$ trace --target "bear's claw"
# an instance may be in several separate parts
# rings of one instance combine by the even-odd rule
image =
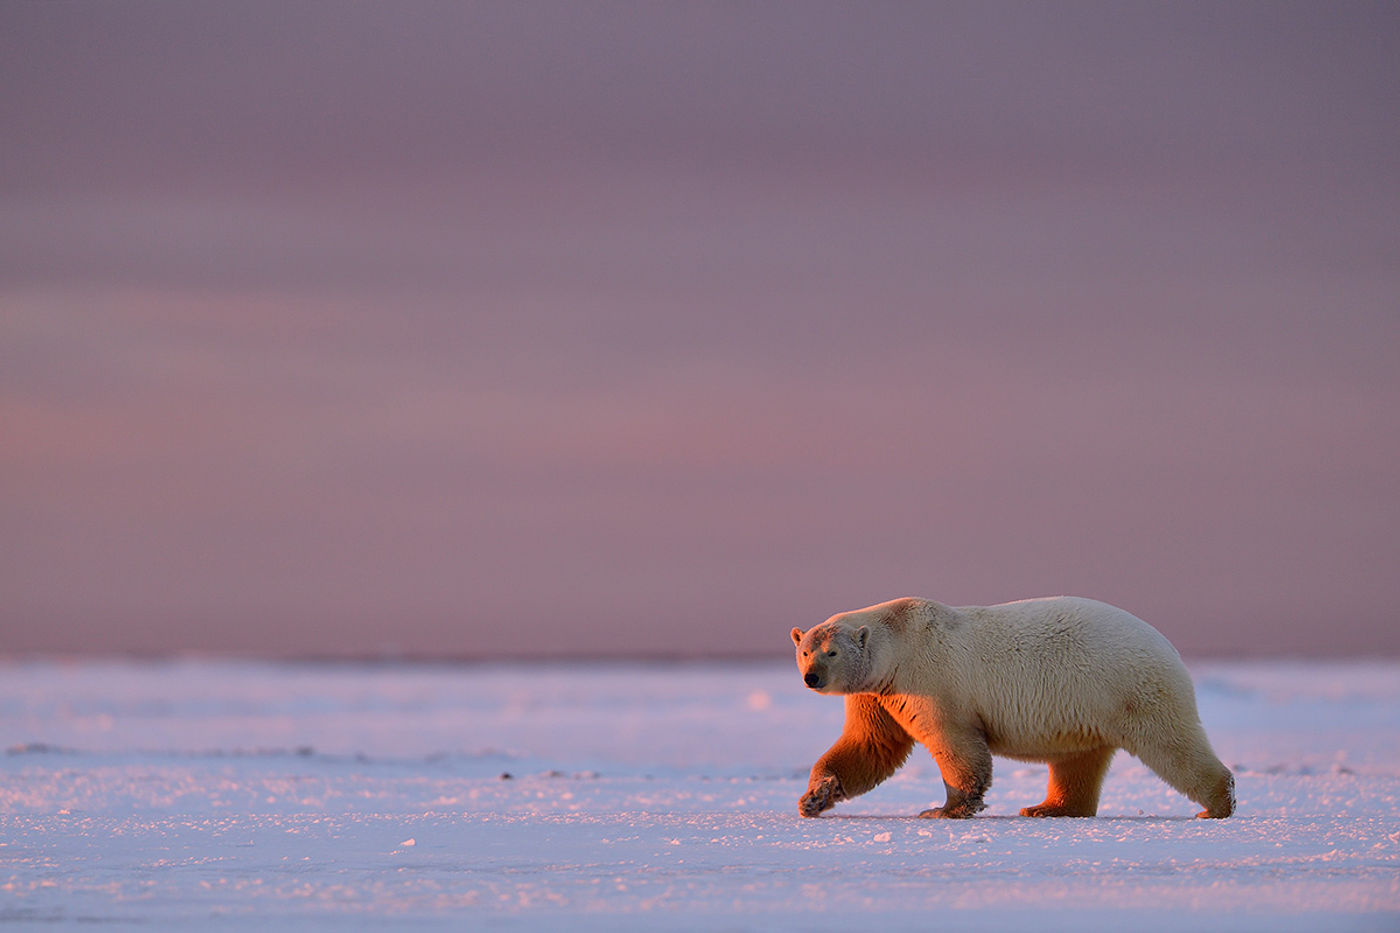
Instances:
[[[828,775],[811,783],[807,791],[799,801],[799,813],[804,817],[815,817],[834,806],[837,802],[845,797],[839,781],[833,776]]]
[[[969,799],[955,805],[938,807],[921,811],[918,817],[925,818],[965,819],[972,817],[981,810],[985,809],[986,805],[979,799]]]

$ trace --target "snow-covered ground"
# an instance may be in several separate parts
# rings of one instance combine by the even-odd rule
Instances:
[[[913,814],[943,796],[936,768],[923,751],[883,787],[811,821],[795,813],[807,769],[840,731],[842,702],[805,691],[792,665],[309,666],[185,661],[170,663],[0,663],[0,857],[0,924],[49,928],[93,922],[240,929],[722,930],[985,929],[1400,930],[1400,663],[1193,665],[1204,721],[1220,756],[1237,770],[1239,814],[1226,822],[1190,819],[1197,808],[1120,752],[1095,819],[1041,821],[1014,815],[1044,792],[1045,768],[998,759],[987,812],[972,821],[920,821]]]

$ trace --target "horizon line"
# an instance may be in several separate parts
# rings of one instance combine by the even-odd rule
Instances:
[[[771,664],[791,659],[787,652],[725,652],[703,653],[671,652],[611,652],[589,653],[504,652],[488,654],[386,651],[370,652],[273,654],[231,650],[184,649],[168,651],[35,650],[31,651],[0,651],[0,664],[13,665],[37,663],[69,664],[100,663],[174,664],[196,662],[213,662],[336,667],[440,667],[606,665],[648,666],[729,664],[738,665]],[[1384,653],[1369,652],[1309,654],[1281,651],[1273,652],[1207,654],[1183,656],[1184,663],[1244,663],[1261,662],[1284,663],[1400,663],[1400,652]]]

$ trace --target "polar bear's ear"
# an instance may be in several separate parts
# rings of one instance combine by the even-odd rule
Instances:
[[[799,627],[794,627],[791,632],[792,639],[795,645],[800,645],[801,642],[804,635],[803,631]]]
[[[857,646],[862,650],[866,645],[870,631],[868,626],[862,626],[857,630],[856,637]]]

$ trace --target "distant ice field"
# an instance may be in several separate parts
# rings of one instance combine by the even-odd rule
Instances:
[[[1031,820],[1015,814],[1044,795],[1045,767],[998,759],[987,812],[970,821],[921,821],[913,815],[943,797],[937,769],[922,749],[886,784],[811,821],[795,813],[809,767],[841,731],[842,703],[805,690],[792,664],[366,666],[181,662],[0,662],[0,925],[48,929],[104,923],[232,929],[779,930],[923,929],[1400,930],[1400,662],[1193,664],[1203,720],[1219,755],[1236,771],[1240,812],[1226,822],[1193,820],[1196,808],[1123,752],[1116,758],[1094,820]]]

